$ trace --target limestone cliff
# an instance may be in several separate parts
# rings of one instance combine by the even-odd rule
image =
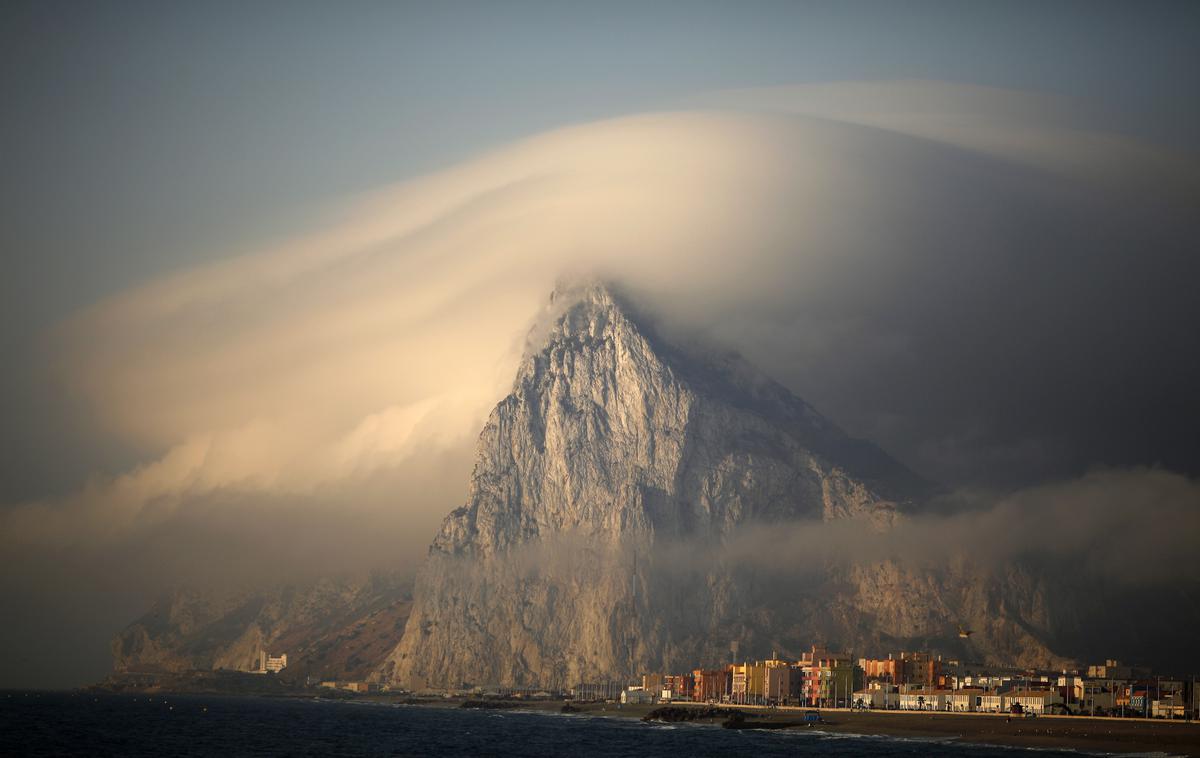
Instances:
[[[888,530],[926,485],[875,446],[851,438],[807,404],[736,356],[707,354],[666,343],[620,296],[597,282],[560,287],[531,336],[511,392],[496,406],[480,435],[467,503],[446,517],[415,587],[414,607],[403,638],[379,673],[390,681],[413,686],[457,686],[467,683],[561,685],[648,670],[672,669],[724,660],[734,639],[745,653],[796,650],[811,641],[843,646],[953,636],[957,620],[996,620],[984,636],[1030,660],[1054,658],[1025,628],[1037,620],[1036,582],[1022,578],[1017,596],[1029,598],[1020,623],[1005,619],[978,596],[976,572],[945,572],[932,579],[884,562],[849,566],[832,564],[783,581],[769,567],[773,556],[732,557],[725,548],[743,529],[850,520],[864,530]]]
[[[230,592],[176,590],[160,598],[145,616],[126,627],[111,643],[116,673],[176,673],[199,670],[251,671],[257,667],[260,649],[274,655],[288,653],[287,679],[300,682],[308,675],[325,679],[363,679],[380,664],[397,640],[410,609],[409,581],[399,576],[377,575],[365,580],[336,580],[327,578],[304,584]]]

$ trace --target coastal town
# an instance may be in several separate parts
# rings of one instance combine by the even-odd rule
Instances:
[[[901,651],[877,658],[860,657],[813,646],[794,661],[773,654],[770,658],[678,673],[643,673],[637,683],[610,681],[579,683],[568,689],[471,686],[421,690],[410,694],[445,697],[477,697],[488,699],[603,701],[624,704],[694,704],[924,712],[1148,718],[1178,720],[1196,720],[1200,678],[1160,675],[1145,667],[1129,665],[1110,659],[1080,670],[1049,671],[965,663],[926,651]],[[308,685],[352,693],[396,692],[374,681],[311,680]]]
[[[623,703],[697,703],[881,710],[1048,715],[1124,716],[1163,719],[1195,719],[1197,715],[1197,679],[1155,675],[1149,668],[1127,665],[1111,659],[1082,670],[1047,671],[968,664],[928,652],[896,652],[881,658],[860,658],[814,646],[797,660],[785,660],[778,657],[674,674],[645,673],[638,684],[620,687],[617,693],[609,685],[581,685],[574,694],[580,698],[617,697]]]
[[[301,655],[259,650],[251,670],[118,673],[90,690],[108,696],[192,696],[264,695],[327,701],[360,701],[398,706],[509,711],[638,720],[651,723],[683,722],[734,729],[813,729],[813,735],[885,735],[914,740],[952,740],[966,743],[1102,751],[1110,753],[1160,751],[1168,755],[1200,755],[1195,676],[1168,676],[1145,667],[1109,660],[1075,670],[1056,671],[967,663],[928,651],[899,651],[868,658],[812,646],[797,657],[779,655],[680,672],[650,672],[627,678],[599,678],[567,687],[539,686],[512,687],[462,682],[408,688],[372,677],[348,679],[325,675],[304,667]]]

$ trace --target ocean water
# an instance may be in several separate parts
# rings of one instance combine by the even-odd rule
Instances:
[[[487,711],[293,699],[210,696],[164,696],[13,692],[0,694],[0,755],[33,756],[524,756],[714,756],[935,756],[1012,757],[1031,752],[1024,750],[878,737],[852,737],[808,731],[727,730],[709,725],[651,725],[628,719],[511,711]],[[1075,753],[1038,750],[1038,756],[1079,756]]]

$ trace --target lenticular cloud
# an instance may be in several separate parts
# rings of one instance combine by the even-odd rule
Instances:
[[[934,84],[907,83],[719,93],[692,110],[648,114],[570,127],[517,143],[433,175],[378,191],[344,209],[339,224],[285,245],[170,276],[97,304],[66,323],[56,337],[63,377],[88,401],[107,433],[144,451],[146,464],[117,477],[98,480],[61,503],[28,503],[11,514],[9,538],[35,534],[40,543],[127,531],[152,513],[157,520],[218,494],[246,499],[294,495],[354,499],[362,480],[422,453],[465,450],[512,377],[530,320],[560,274],[585,271],[618,280],[642,297],[667,329],[698,330],[737,347],[856,432],[874,438],[935,479],[957,469],[931,470],[949,435],[988,440],[990,418],[953,431],[937,427],[940,417],[956,418],[955,391],[917,392],[915,385],[938,381],[919,371],[948,342],[930,324],[980,330],[979,345],[993,338],[979,321],[1014,267],[1046,265],[1037,275],[1056,281],[1067,273],[1037,261],[1065,243],[1088,245],[1100,262],[1113,243],[1099,210],[1116,207],[1125,187],[1154,180],[1168,195],[1190,179],[1149,147],[1088,131],[1026,95]],[[921,395],[923,407],[903,407],[880,388],[889,375],[893,393]],[[1004,456],[1005,447],[986,443],[979,455]],[[437,514],[455,503],[423,504]],[[1067,318],[1066,329],[1089,329]]]

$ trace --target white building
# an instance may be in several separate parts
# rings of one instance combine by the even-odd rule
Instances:
[[[1178,698],[1169,696],[1165,698],[1157,699],[1151,701],[1151,716],[1155,718],[1183,719],[1186,715],[1186,707],[1184,701]]]
[[[949,709],[956,712],[977,712],[982,704],[982,698],[987,692],[980,688],[967,688],[953,691],[949,697]]]
[[[620,698],[621,704],[648,704],[654,702],[654,696],[652,692],[648,691],[641,687],[630,687],[622,691]]]
[[[949,698],[950,692],[946,690],[933,690],[929,691],[919,691],[899,693],[899,709],[904,710],[944,711],[949,709]]]
[[[968,688],[980,688],[988,690],[1002,690],[1011,686],[1014,680],[1011,676],[1003,676],[983,674],[965,676],[962,680],[962,686]]]
[[[999,691],[987,691],[978,696],[976,708],[976,712],[995,713],[1001,713],[1006,711],[1008,707],[1006,699],[1006,693]]]
[[[1051,706],[1064,702],[1058,691],[1024,691],[1015,691],[1010,694],[1006,701],[1010,708],[1013,703],[1021,704],[1023,712],[1034,713],[1039,715],[1051,712]]]
[[[884,710],[895,709],[899,707],[899,696],[896,686],[877,682],[873,682],[866,689],[853,693],[852,702],[855,706],[867,708]]]
[[[287,667],[287,654],[285,653],[278,656],[271,656],[263,650],[260,650],[258,665],[254,673],[277,673]]]

